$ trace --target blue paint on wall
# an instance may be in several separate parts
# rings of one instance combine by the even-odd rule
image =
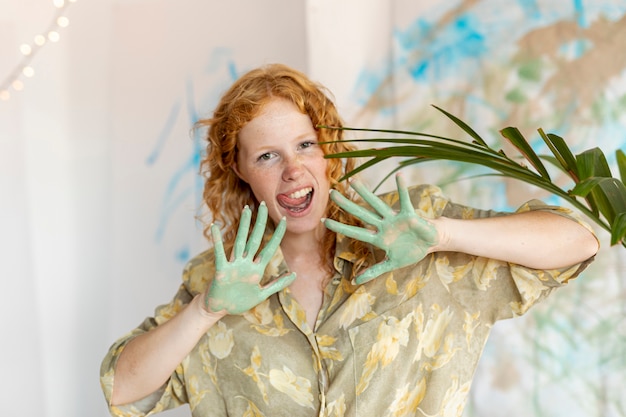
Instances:
[[[196,128],[196,124],[201,118],[207,116],[198,109],[196,94],[200,91],[202,108],[207,107],[212,108],[217,101],[217,97],[223,93],[224,85],[229,84],[239,76],[235,63],[230,57],[230,51],[225,48],[216,48],[209,56],[209,61],[206,67],[208,76],[214,76],[225,71],[227,81],[214,83],[207,91],[198,89],[192,77],[188,77],[185,83],[183,99],[173,104],[153,147],[146,160],[147,166],[154,166],[162,155],[165,145],[170,141],[180,139],[180,131],[176,131],[175,127],[182,117],[186,118],[185,125],[189,126],[188,133],[192,142],[188,153],[171,174],[165,185],[155,236],[156,243],[162,242],[171,223],[175,213],[183,207],[189,206],[190,200],[199,211],[203,204],[204,177],[199,174],[200,165],[204,155],[205,149],[204,136],[205,130]],[[188,241],[179,244],[174,256],[177,261],[183,263],[191,257],[191,249]],[[181,102],[185,104],[184,111]],[[203,228],[199,223],[197,228]],[[180,143],[185,146],[185,141]]]
[[[432,82],[451,75],[458,74],[458,66],[468,59],[481,59],[489,51],[480,20],[473,15],[468,13],[456,17],[448,26],[441,29],[421,19],[416,22],[404,32],[397,31],[395,35],[403,49],[402,53],[406,54],[407,70],[416,82]],[[421,40],[416,43],[411,42],[416,38]]]
[[[153,165],[157,161],[167,140],[171,135],[172,131],[180,112],[181,106],[179,102],[175,102],[172,106],[167,118],[157,138],[155,145],[153,149],[148,156],[146,160],[146,165]]]

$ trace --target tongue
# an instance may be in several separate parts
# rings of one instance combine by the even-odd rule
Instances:
[[[310,193],[302,197],[293,199],[283,194],[277,196],[278,203],[284,208],[291,210],[302,210],[306,207],[310,200],[311,193]]]

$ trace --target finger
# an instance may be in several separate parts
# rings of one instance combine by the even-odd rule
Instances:
[[[397,173],[396,177],[396,181],[399,198],[400,206],[402,212],[414,213],[415,211],[414,207],[413,207],[407,187],[406,187],[403,175]]]
[[[382,220],[381,217],[375,214],[361,206],[355,203],[344,196],[336,190],[331,190],[330,198],[341,208],[345,211],[355,216],[364,222],[371,225],[378,226]]]
[[[394,269],[389,260],[385,260],[367,269],[363,272],[355,277],[356,284],[360,285],[370,281]]]
[[[378,246],[376,242],[377,238],[376,234],[372,231],[367,229],[349,225],[344,224],[331,219],[324,219],[324,225],[330,230],[344,235],[351,238]]]
[[[269,241],[266,245],[261,251],[259,255],[259,260],[262,265],[264,265],[268,263],[274,255],[279,246],[282,239],[286,230],[286,219],[283,217],[277,226],[272,236]]]
[[[214,247],[214,251],[215,263],[216,270],[222,270],[226,263],[226,256],[224,250],[222,238],[219,227],[213,223],[210,228]]]
[[[351,187],[373,208],[383,217],[393,216],[395,214],[393,210],[384,202],[367,188],[362,182],[356,180],[351,182]]]
[[[239,224],[238,230],[234,244],[233,253],[233,258],[236,259],[241,258],[243,254],[248,236],[251,218],[251,212],[250,208],[246,205],[243,209]]]
[[[257,216],[252,232],[245,249],[245,254],[253,259],[260,246],[266,227],[267,220],[268,214],[267,207],[265,202],[261,202],[258,209]]]
[[[278,292],[287,287],[296,279],[296,272],[291,273],[280,277],[261,288],[261,294],[265,299],[273,294]]]

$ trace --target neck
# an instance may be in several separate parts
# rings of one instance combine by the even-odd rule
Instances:
[[[288,265],[292,265],[304,261],[308,262],[315,261],[318,263],[322,259],[323,255],[320,250],[321,238],[311,235],[303,235],[299,234],[295,235],[290,235],[286,234],[283,239],[281,245],[281,250]]]

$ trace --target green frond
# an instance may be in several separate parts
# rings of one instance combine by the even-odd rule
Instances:
[[[388,134],[395,136],[366,139],[349,139],[342,142],[357,142],[367,144],[389,144],[383,147],[361,148],[357,150],[326,155],[327,158],[371,158],[345,175],[342,180],[368,169],[389,158],[400,158],[399,162],[379,183],[377,188],[387,179],[399,170],[417,164],[439,160],[478,165],[494,171],[490,175],[518,180],[547,191],[562,198],[611,234],[611,244],[621,244],[626,248],[626,187],[623,182],[626,177],[626,156],[621,149],[615,153],[621,180],[613,177],[605,155],[596,147],[574,155],[562,137],[538,129],[539,134],[553,155],[538,155],[516,127],[506,127],[499,133],[517,149],[533,169],[507,156],[503,151],[491,148],[479,134],[462,120],[437,106],[433,106],[464,131],[473,140],[467,141],[420,132],[385,129],[368,129],[364,128],[317,126],[321,128]],[[562,188],[553,182],[548,171],[542,161],[546,161],[568,175],[573,180],[573,186],[568,189]]]

